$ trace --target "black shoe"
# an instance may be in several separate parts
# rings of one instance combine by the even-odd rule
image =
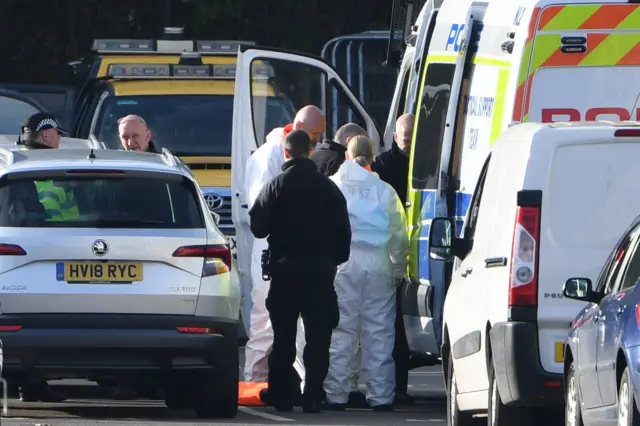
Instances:
[[[301,410],[305,413],[318,413],[322,411],[322,405],[319,400],[315,399],[307,401],[305,401]]]
[[[380,412],[389,412],[393,411],[393,404],[382,404],[380,405],[372,406],[373,411]]]
[[[272,402],[269,393],[268,388],[264,388],[266,389],[262,389],[259,393],[259,397],[265,406],[271,406],[272,404]]]
[[[42,383],[37,383],[19,387],[19,393],[20,401],[25,402],[61,402],[66,400],[66,396],[50,387],[46,382]]]
[[[368,409],[369,406],[366,400],[366,396],[362,392],[358,391],[352,391],[349,395],[347,404],[348,408],[364,409]]]
[[[395,405],[399,405],[406,406],[414,404],[415,401],[414,398],[406,393],[396,393],[395,396],[394,403]]]
[[[323,409],[329,411],[345,411],[347,407],[347,403],[335,403],[325,402],[323,405]]]

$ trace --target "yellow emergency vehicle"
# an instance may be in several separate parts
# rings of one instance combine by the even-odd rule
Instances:
[[[75,107],[75,123],[71,133],[76,137],[84,138],[95,137],[111,149],[120,149],[117,119],[129,114],[136,114],[144,118],[152,132],[152,140],[157,148],[167,148],[182,159],[192,170],[204,193],[210,209],[221,217],[219,227],[230,237],[235,235],[231,214],[231,138],[233,115],[233,99],[238,46],[252,42],[228,41],[182,40],[180,29],[165,29],[165,40],[122,40],[108,39],[94,40],[92,55],[75,64],[79,95]],[[263,93],[266,106],[265,128],[274,128],[290,123],[295,113],[290,101],[278,92],[272,67],[255,67],[254,78],[261,83],[254,85]]]

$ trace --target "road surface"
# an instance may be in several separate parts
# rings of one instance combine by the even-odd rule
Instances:
[[[177,411],[168,409],[161,401],[117,401],[91,398],[91,387],[87,387],[88,382],[74,381],[63,381],[59,384],[65,385],[65,389],[73,389],[74,398],[61,403],[52,404],[36,403],[22,403],[17,400],[10,400],[8,417],[2,417],[2,425],[53,425],[57,426],[66,425],[142,425],[149,426],[178,424],[187,426],[204,425],[268,425],[285,424],[298,425],[375,426],[418,425],[445,426],[445,397],[442,377],[439,365],[412,371],[410,378],[410,393],[419,398],[415,405],[407,407],[398,407],[395,412],[389,413],[372,412],[371,410],[348,410],[344,412],[325,412],[318,414],[303,414],[298,410],[293,413],[280,414],[271,408],[249,408],[241,407],[238,416],[230,421],[203,421],[197,418],[189,411]]]

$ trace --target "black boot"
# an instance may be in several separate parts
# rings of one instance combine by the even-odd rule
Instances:
[[[66,396],[50,387],[46,381],[39,381],[20,386],[19,391],[20,401],[25,402],[61,402],[65,400]]]

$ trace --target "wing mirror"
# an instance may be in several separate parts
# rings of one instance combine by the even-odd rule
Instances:
[[[447,262],[453,259],[456,254],[455,246],[458,240],[456,237],[455,221],[449,218],[442,217],[432,219],[429,236],[429,254],[431,259],[443,261]]]
[[[563,290],[563,296],[566,298],[585,302],[598,303],[602,297],[598,293],[593,290],[591,280],[587,278],[571,278],[564,283]]]
[[[210,212],[213,219],[217,227],[219,224],[221,219],[219,214],[218,214],[214,212]]]

